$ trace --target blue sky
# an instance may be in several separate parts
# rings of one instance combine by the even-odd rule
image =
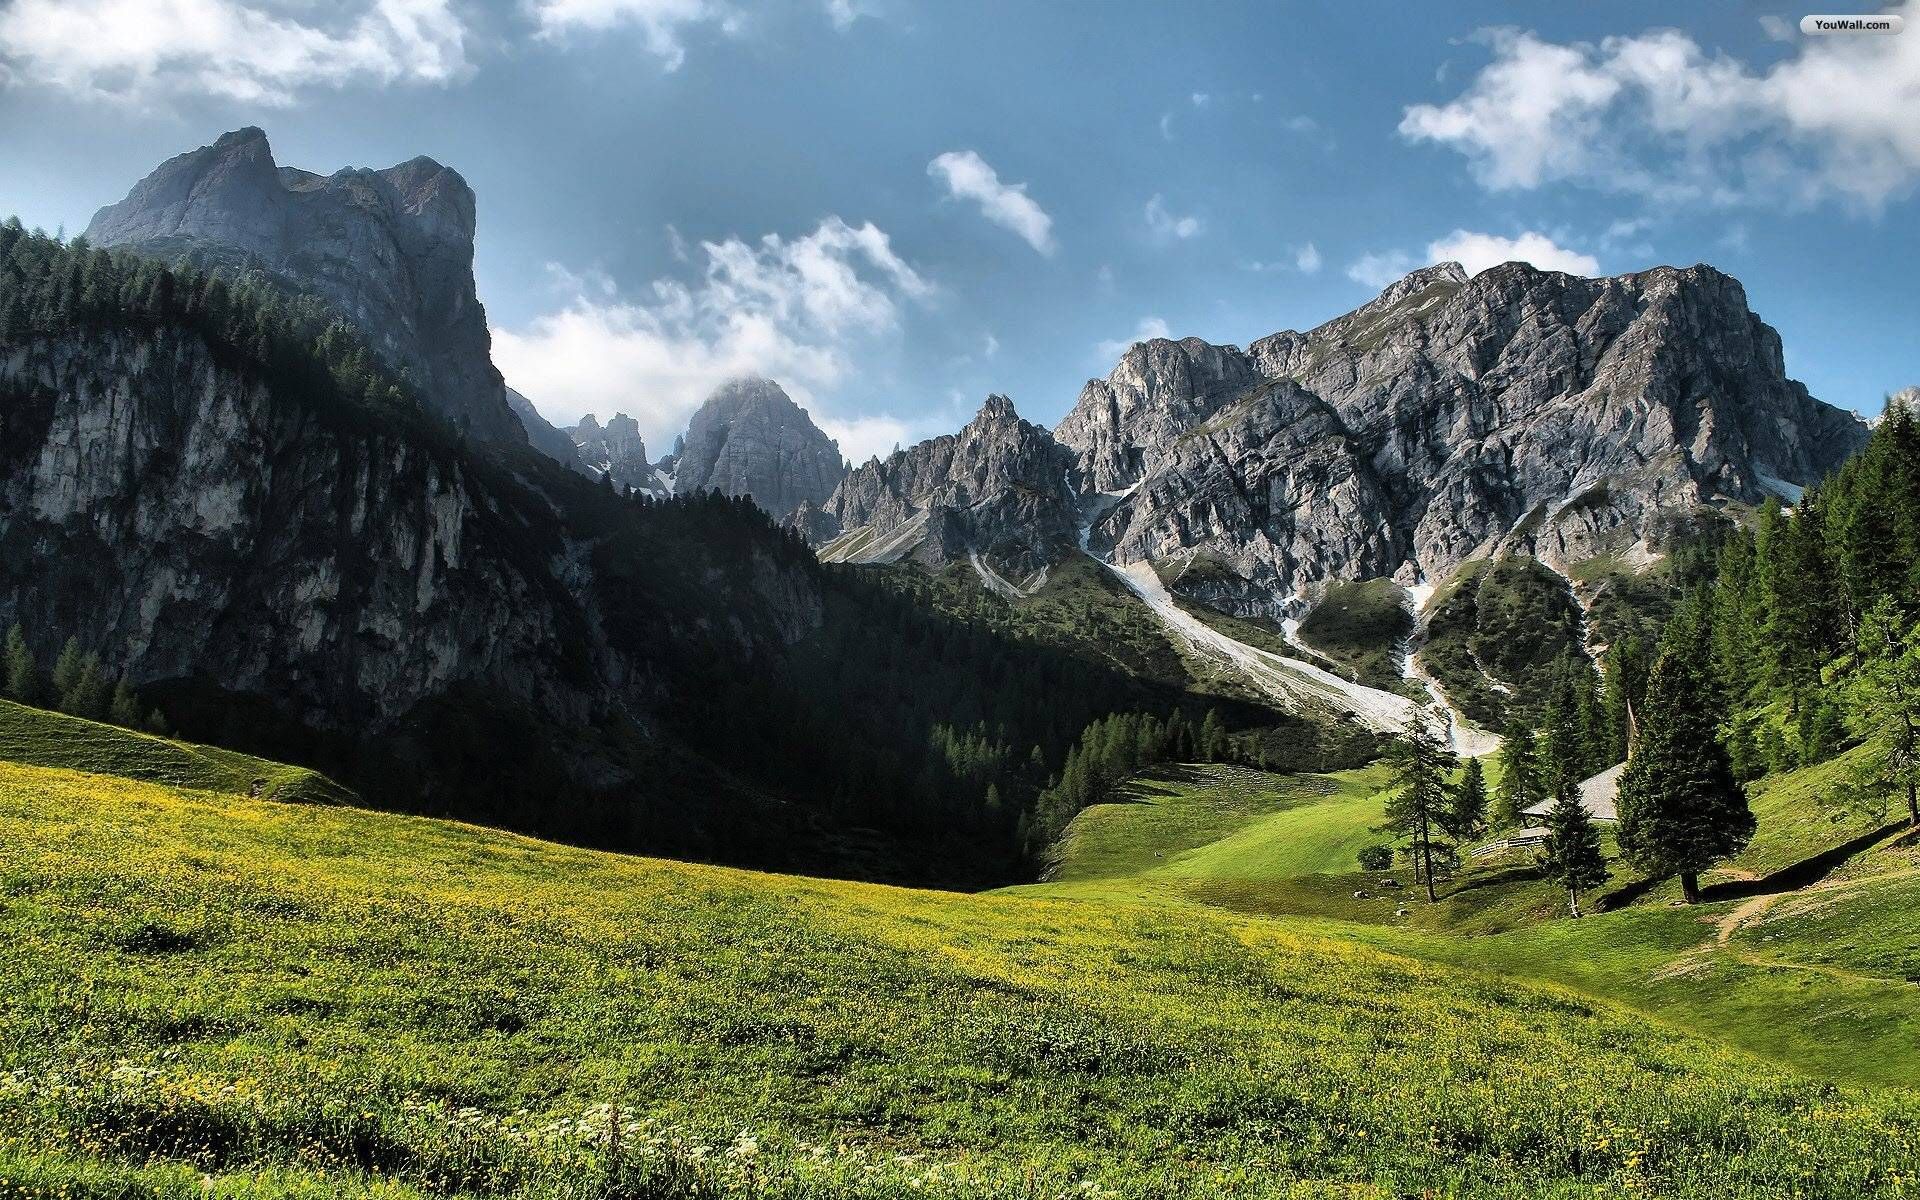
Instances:
[[[1743,279],[1756,311],[1783,333],[1790,371],[1822,399],[1873,413],[1885,392],[1919,382],[1920,0],[1909,0],[1901,36],[1806,37],[1796,12],[1750,3],[1556,5],[937,3],[926,0],[528,0],[497,4],[435,0],[0,0],[0,208],[72,233],[160,160],[246,123],[267,129],[279,161],[321,171],[430,155],[462,171],[480,196],[477,268],[503,371],[556,420],[628,410],[660,448],[717,378],[754,368],[786,382],[854,457],[955,428],[993,390],[1050,425],[1135,335],[1167,332],[1241,344],[1278,329],[1308,327],[1362,302],[1393,275],[1445,255],[1480,268],[1510,256],[1594,274],[1707,261]]]

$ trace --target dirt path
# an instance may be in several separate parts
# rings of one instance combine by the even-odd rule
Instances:
[[[1716,946],[1725,947],[1742,925],[1761,916],[1783,895],[1790,895],[1795,893],[1771,893],[1757,896],[1739,905],[1720,917],[1716,923]]]

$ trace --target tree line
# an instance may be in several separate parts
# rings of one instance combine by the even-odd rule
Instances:
[[[140,698],[125,672],[109,672],[98,653],[83,651],[78,638],[68,638],[50,670],[44,673],[31,648],[23,626],[16,622],[6,634],[4,657],[5,695],[18,703],[55,710],[83,718],[164,735],[168,727],[158,707],[143,708]]]

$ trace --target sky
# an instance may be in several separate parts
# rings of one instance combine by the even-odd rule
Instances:
[[[431,156],[461,172],[478,194],[477,278],[503,374],[557,423],[624,410],[661,451],[714,384],[746,371],[778,378],[855,460],[958,427],[992,391],[1048,426],[1140,336],[1192,336],[1239,345],[1284,328],[1306,329],[1358,305],[1408,269],[1451,258],[1476,271],[1512,258],[1588,275],[1708,262],[1743,280],[1753,309],[1782,333],[1789,371],[1822,399],[1872,415],[1887,393],[1920,381],[1920,0],[1899,5],[1904,33],[1806,36],[1797,12],[1746,2],[1580,4],[951,3],[926,0],[0,0],[0,211],[70,235],[162,160],[249,123],[266,129],[279,162],[324,172]]]

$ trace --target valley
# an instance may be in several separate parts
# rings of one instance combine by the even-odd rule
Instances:
[[[443,0],[382,1],[326,33],[328,5],[203,0],[150,27],[96,5],[0,0],[0,104],[80,76],[124,100],[223,38],[252,68],[200,72],[193,106],[131,104],[102,147],[141,148],[62,183],[58,204],[117,179],[90,220],[0,223],[0,1200],[1533,1200],[1920,1197],[1920,389],[1860,398],[1912,365],[1866,337],[1887,304],[1774,228],[1769,257],[1730,214],[1756,179],[1777,207],[1785,157],[1640,197],[1660,172],[1611,179],[1599,207],[1546,233],[1445,231],[1461,189],[1381,164],[1526,110],[1514,89],[1569,88],[1596,113],[1675,65],[1712,64],[1709,120],[1660,118],[1659,137],[1764,139],[1755,111],[1839,62],[1766,17],[1766,77],[1676,31],[1560,44],[1504,24],[1444,39],[1459,53],[1539,62],[1479,75],[1470,106],[1406,105],[1395,129],[1325,127],[1303,107],[1375,51],[1276,78],[1292,42],[1268,37],[1246,86],[1155,94],[1213,16],[1077,23],[1155,32],[1074,86],[1155,133],[1114,142],[1057,95],[1007,110],[1041,5],[995,11],[990,72],[883,82],[914,49],[890,5],[500,5],[483,35]],[[467,89],[471,55],[552,71],[589,35],[638,24],[628,54],[538,93],[538,134],[508,150],[514,103],[442,122],[393,103],[376,130],[304,120],[289,77],[322,62],[341,113],[364,85]],[[1581,131],[1535,123],[1484,138],[1470,175],[1516,214],[1524,192],[1631,152],[1545,153]],[[1334,271],[1291,213],[1332,202],[1350,233]],[[931,104],[967,97],[925,159],[904,92]],[[81,35],[110,78],[35,57]],[[1840,157],[1859,182],[1899,174],[1866,153]],[[1289,177],[1237,183],[1253,146]],[[1393,75],[1446,89],[1451,57]],[[840,67],[775,81],[793,52]],[[668,122],[629,144],[605,130],[641,118]],[[1711,191],[1711,228],[1672,213]],[[333,169],[344,148],[403,161]],[[459,151],[483,189],[421,147]],[[852,112],[887,136],[840,140]]]

